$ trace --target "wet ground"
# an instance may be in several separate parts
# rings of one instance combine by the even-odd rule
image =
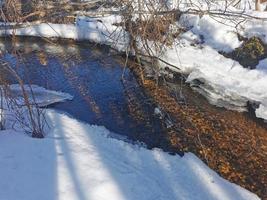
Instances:
[[[263,198],[267,198],[267,128],[265,124],[247,113],[241,113],[227,110],[210,105],[206,99],[185,84],[176,84],[171,87],[158,86],[155,81],[147,79],[141,87],[138,83],[140,75],[136,67],[132,66],[132,72],[126,67],[123,82],[121,78],[123,71],[123,59],[116,59],[116,53],[105,47],[98,47],[91,44],[76,44],[70,41],[66,41],[56,44],[38,39],[23,38],[15,42],[17,51],[12,50],[10,40],[4,40],[0,41],[0,47],[5,60],[13,64],[25,81],[42,86],[46,88],[71,93],[75,100],[53,105],[52,108],[68,113],[79,120],[93,124],[102,125],[116,133],[126,136],[131,140],[145,143],[149,148],[158,147],[168,152],[177,153],[189,151],[194,153],[225,178],[242,186],[256,193]],[[154,115],[155,107],[160,107],[164,114]]]

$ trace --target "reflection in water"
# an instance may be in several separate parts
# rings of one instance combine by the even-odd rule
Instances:
[[[15,57],[11,52],[11,41],[0,41],[0,46],[1,50],[6,52],[4,59],[16,66],[21,76],[25,82],[42,86],[48,89],[60,91],[69,93],[75,97],[72,101],[56,104],[51,107],[68,113],[78,119],[93,124],[102,125],[114,132],[125,135],[134,140],[139,140],[146,143],[150,148],[155,147],[161,147],[161,142],[154,137],[163,133],[164,128],[160,121],[153,115],[154,107],[146,98],[131,72],[126,69],[125,80],[123,84],[121,80],[121,76],[123,69],[110,55],[106,49],[102,49],[88,45],[80,45],[71,43],[67,41],[58,45],[41,41],[38,39],[27,38],[17,40],[16,49],[20,54],[20,58]]]

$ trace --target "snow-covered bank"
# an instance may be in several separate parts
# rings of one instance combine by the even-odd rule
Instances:
[[[159,199],[163,200],[194,199],[204,199],[241,200],[245,199],[250,200],[259,199],[257,196],[221,178],[194,155],[188,152],[184,157],[170,155],[159,150],[149,150],[109,137],[110,133],[107,129],[82,123],[63,114],[48,109],[46,113],[48,121],[51,126],[51,130],[46,139],[33,139],[18,132],[10,131],[0,131],[0,199],[10,200],[63,199],[118,200],[123,199],[132,200],[136,199],[140,200]]]
[[[200,16],[196,15],[192,15],[184,14],[180,19],[178,23],[189,30],[188,33],[194,34],[195,38],[199,42],[216,50],[219,51],[229,52],[241,46],[242,42],[239,41],[237,33],[244,37],[249,38],[255,36],[260,38],[263,42],[267,44],[267,34],[266,36],[267,28],[267,21],[258,19],[248,19],[241,23],[237,25],[233,20],[226,18],[219,19],[215,19],[208,15]],[[266,20],[267,16],[267,13],[265,12],[246,11],[244,14],[261,18]],[[240,10],[236,10],[236,12],[241,12]]]
[[[245,111],[248,100],[260,105],[256,112],[256,116],[260,118],[267,119],[267,68],[266,62],[261,62],[254,70],[246,69],[236,61],[225,57],[219,53],[221,51],[230,52],[239,47],[243,44],[238,38],[237,31],[242,35],[249,38],[253,36],[259,37],[263,42],[267,43],[267,39],[266,35],[267,29],[267,21],[262,20],[250,19],[236,27],[231,20],[225,18],[218,21],[207,15],[202,16],[190,15],[183,15],[178,23],[182,26],[187,28],[187,31],[180,36],[175,45],[167,49],[161,59],[168,61],[171,64],[180,68],[181,72],[188,75],[187,82],[193,86],[209,100],[213,104],[224,107],[241,111]],[[265,18],[267,14],[263,12],[247,11],[245,13],[252,16]],[[162,67],[166,66],[163,62]]]
[[[97,18],[82,17],[78,17],[75,24],[60,24],[44,23],[32,25],[30,24],[25,24],[23,28],[18,28],[14,31],[13,29],[6,29],[0,30],[0,36],[5,36],[14,34],[18,36],[30,36],[50,38],[56,38],[73,39],[78,41],[87,40],[98,43],[102,44],[106,44],[117,49],[117,50],[124,51],[128,42],[128,36],[122,28],[112,24],[121,22],[121,16],[111,15],[110,16]]]
[[[260,109],[256,109],[257,116],[266,119],[264,115],[259,114],[267,111],[263,111],[264,107],[266,108],[267,104],[266,100],[267,98],[267,65],[260,64],[262,66],[254,70],[246,69],[237,62],[231,59],[226,58],[211,47],[207,45],[197,46],[191,46],[189,39],[181,39],[181,45],[172,47],[167,50],[163,58],[165,60],[174,65],[179,66],[183,73],[188,74],[187,82],[192,83],[194,86],[197,79],[199,84],[197,88],[200,92],[207,96],[211,103],[221,106],[225,106],[232,109],[244,110],[246,105],[247,101],[257,102],[261,104]],[[197,37],[192,33],[187,32],[184,37],[189,38]]]

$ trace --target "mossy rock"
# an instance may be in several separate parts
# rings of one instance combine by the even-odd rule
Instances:
[[[231,53],[226,55],[226,56],[238,61],[240,64],[246,68],[255,69],[256,66],[258,65],[259,61],[260,60],[266,57],[267,57],[267,50],[266,46],[262,41],[262,40],[256,37],[252,37],[252,38],[245,40],[242,46],[238,48],[237,48],[232,52]]]

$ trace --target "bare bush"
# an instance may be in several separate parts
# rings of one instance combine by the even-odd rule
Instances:
[[[24,83],[16,71],[6,62],[2,61],[0,65],[2,69],[1,70],[2,72],[0,76],[1,105],[1,110],[5,112],[1,112],[1,122],[5,120],[5,117],[14,122],[13,127],[18,123],[22,129],[30,135],[35,138],[43,138],[44,136],[45,117],[42,111],[35,102],[34,93],[30,85],[25,85]],[[8,75],[14,77],[19,84],[21,95],[16,93],[12,90],[10,82],[4,77]]]

